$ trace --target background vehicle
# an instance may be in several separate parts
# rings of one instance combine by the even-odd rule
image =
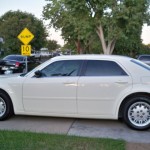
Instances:
[[[148,65],[150,65],[150,55],[139,55],[137,59],[147,64]]]
[[[41,53],[39,51],[35,51],[31,54],[31,58],[32,56],[37,62],[37,60],[40,61],[41,59]]]
[[[4,78],[0,78],[0,120],[8,119],[13,113],[18,114],[29,115],[52,116],[66,117],[89,118],[115,119],[122,118],[128,126],[135,129],[142,130],[150,128],[150,66],[132,58],[117,56],[93,55],[72,55],[68,56],[61,56],[55,57],[47,61],[28,73],[18,77]]]
[[[25,68],[26,62],[25,64],[26,60],[26,57],[21,55],[9,55],[5,57],[1,60],[0,61],[0,70],[1,74],[6,73],[4,72],[9,72],[9,70],[11,74],[11,72],[14,73],[20,73],[25,72]],[[33,57],[27,57],[27,61],[29,70],[31,70],[33,68],[33,64],[35,63],[34,59],[31,58]]]

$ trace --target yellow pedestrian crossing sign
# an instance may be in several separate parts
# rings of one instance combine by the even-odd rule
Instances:
[[[34,35],[26,28],[24,28],[18,36],[18,39],[23,43],[26,45],[34,38]]]

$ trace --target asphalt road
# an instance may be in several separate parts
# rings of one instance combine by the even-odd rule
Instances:
[[[0,124],[0,130],[10,130],[25,131],[47,133],[52,133],[63,134],[80,136],[89,137],[98,137],[107,138],[118,139],[122,139],[128,142],[141,143],[150,143],[150,129],[146,131],[136,131],[129,128],[122,122],[118,121],[110,120],[98,120],[92,119],[94,120],[84,119],[79,119],[65,118],[45,117],[22,116],[21,116],[15,116],[5,121],[1,121]]]

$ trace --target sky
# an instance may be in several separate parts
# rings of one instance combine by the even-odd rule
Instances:
[[[1,16],[6,13],[6,12],[11,10],[14,11],[20,10],[21,11],[31,13],[36,17],[40,19],[42,19],[42,15],[43,7],[44,6],[46,5],[46,1],[44,0],[0,0],[0,16]],[[61,32],[59,31],[56,32],[55,29],[52,28],[48,30],[49,34],[49,39],[54,40],[56,40],[60,45],[64,45],[64,41],[60,35],[61,35]]]
[[[16,11],[16,10],[25,11],[29,13],[30,13],[34,14],[37,18],[42,19],[42,14],[43,6],[47,5],[45,0],[0,0],[0,16],[7,12],[7,11],[11,10]],[[64,42],[61,36],[60,37],[61,33],[60,31],[56,32],[55,29],[51,28],[52,29],[48,30],[49,32],[49,36],[51,40],[55,40],[59,43],[57,44],[63,45],[64,43]],[[142,30],[142,34],[141,37],[143,41],[144,44],[150,44],[150,26],[144,25]]]

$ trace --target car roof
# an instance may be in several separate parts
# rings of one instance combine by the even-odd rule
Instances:
[[[25,57],[25,56],[17,54],[16,55],[14,54],[10,54],[12,55],[8,55],[5,57],[10,56],[14,56],[21,57]]]
[[[86,55],[67,55],[57,56],[53,58],[52,59],[56,61],[57,60],[62,60],[77,59],[92,59],[90,60],[94,59],[93,60],[97,59],[101,59],[114,60],[121,60],[119,61],[124,60],[129,60],[134,59],[126,56],[114,55],[110,55],[96,54],[86,54],[88,55],[84,54]]]

